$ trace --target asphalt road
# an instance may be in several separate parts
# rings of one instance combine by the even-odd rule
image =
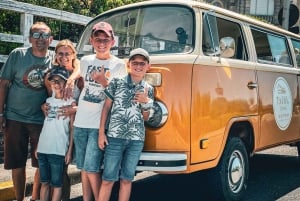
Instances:
[[[281,146],[267,151],[261,152],[253,156],[250,160],[250,175],[248,183],[248,188],[243,201],[300,201],[300,162],[297,156],[296,148],[287,146]],[[204,172],[185,175],[155,175],[149,176],[146,174],[138,179],[134,180],[131,201],[211,201],[207,193],[208,189],[206,184],[208,179]],[[72,194],[72,201],[81,201],[82,199],[81,195]],[[112,195],[111,201],[117,201],[117,185]],[[80,193],[81,187],[79,183],[73,192]]]

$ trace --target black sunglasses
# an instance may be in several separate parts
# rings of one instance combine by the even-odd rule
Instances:
[[[33,32],[35,33],[31,33],[31,37],[35,39],[40,39],[38,38],[42,37],[42,39],[49,39],[50,35],[50,33],[40,32],[42,33],[38,32]]]
[[[62,79],[53,79],[49,81],[52,82],[50,83],[54,85],[55,84],[64,84],[66,81]]]

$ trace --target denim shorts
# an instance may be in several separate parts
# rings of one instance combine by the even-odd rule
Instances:
[[[75,149],[76,165],[78,169],[83,170],[87,172],[92,173],[100,172],[100,170],[103,160],[103,155],[104,155],[103,151],[99,148],[98,143],[98,129],[84,128],[74,127],[74,144],[76,148]]]
[[[63,181],[63,176],[65,165],[65,156],[62,156],[54,154],[50,154],[38,153],[39,170],[40,174],[40,182],[43,183],[48,183],[52,186],[55,187],[62,187]]]
[[[137,165],[144,145],[143,141],[134,140],[130,140],[115,138],[108,137],[108,144],[105,149],[104,161],[103,180],[110,181],[118,181],[120,178],[126,180],[132,181],[134,178]]]

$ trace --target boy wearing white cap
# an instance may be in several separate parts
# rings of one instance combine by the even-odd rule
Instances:
[[[82,77],[84,81],[84,87],[79,98],[77,111],[75,116],[74,127],[74,138],[76,161],[77,168],[81,170],[81,176],[83,195],[83,200],[88,201],[92,200],[93,195],[95,199],[97,199],[101,181],[100,169],[102,164],[103,156],[103,151],[98,148],[98,142],[99,123],[105,97],[104,90],[110,80],[114,77],[122,77],[127,74],[124,61],[116,57],[109,52],[115,43],[115,39],[112,27],[108,22],[99,22],[93,26],[90,39],[90,42],[96,54],[85,56],[81,58],[79,72],[73,73],[68,81],[69,83],[77,78]]]
[[[154,96],[153,87],[143,80],[145,74],[150,69],[149,56],[148,52],[140,48],[138,48],[131,51],[127,65],[128,75],[122,78],[114,78],[105,90],[106,97],[102,112],[99,133],[99,148],[105,150],[104,161],[104,168],[98,201],[109,201],[113,184],[120,179],[119,200],[128,201],[130,197],[131,191],[132,181],[134,177],[137,165],[144,145],[145,133],[144,121],[149,119],[150,111],[153,104]],[[110,112],[111,115],[109,121],[109,126],[106,134],[105,132],[105,125]]]

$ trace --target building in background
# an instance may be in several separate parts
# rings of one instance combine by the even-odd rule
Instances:
[[[280,12],[280,10],[282,14],[282,10],[285,0],[202,0],[205,2],[239,13],[251,16],[254,16],[264,20],[275,25],[280,26],[281,26],[280,20],[278,16]],[[298,9],[296,8],[300,8],[300,0],[291,0],[291,5],[293,6],[293,10],[290,14],[290,18],[291,16],[296,22],[297,23],[292,26],[299,26],[299,12],[297,13]]]

